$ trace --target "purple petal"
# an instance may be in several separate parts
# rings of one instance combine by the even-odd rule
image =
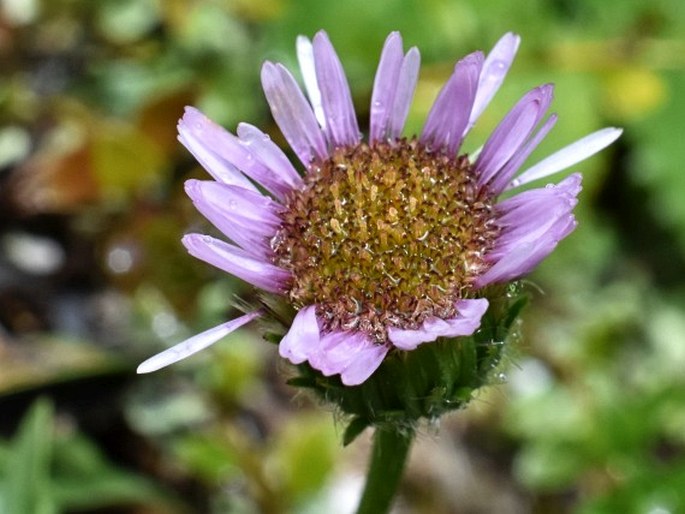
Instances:
[[[506,213],[518,208],[530,206],[530,204],[557,198],[569,198],[577,196],[581,190],[582,176],[578,173],[573,173],[557,184],[550,184],[545,187],[537,188],[521,192],[498,203],[496,207],[499,212]]]
[[[468,299],[458,301],[456,305],[458,312],[456,317],[449,319],[442,319],[435,317],[427,319],[419,329],[401,329],[394,327],[388,328],[388,337],[395,347],[404,350],[414,350],[419,344],[434,341],[439,337],[448,337],[467,336],[473,334],[480,325],[480,321],[488,306],[488,301],[484,299]]]
[[[319,31],[315,36],[313,42],[313,48],[317,81],[321,97],[323,110],[325,117],[325,131],[332,148],[352,146],[358,143],[360,135],[350,91],[344,71],[336,53],[325,32]]]
[[[213,122],[199,111],[191,107],[186,107],[185,113],[178,123],[178,139],[191,153],[204,168],[218,181],[256,191],[256,187],[228,160],[220,152],[220,146],[215,143],[225,137],[225,130]]]
[[[374,343],[369,336],[361,332],[346,332],[340,331],[326,334],[322,336],[318,351],[312,354],[309,359],[310,365],[321,372],[326,376],[340,374],[343,384],[349,386],[358,385],[365,381],[380,365],[388,350],[387,346]]]
[[[388,129],[388,124],[393,111],[395,94],[398,86],[400,73],[403,61],[402,38],[398,32],[392,32],[386,39],[381,55],[374,82],[370,110],[370,132],[369,139],[371,143],[385,140]]]
[[[615,141],[622,133],[622,129],[610,127],[602,129],[580,139],[549,156],[537,164],[525,171],[511,183],[513,188],[523,184],[554,174],[576,164],[600,151]]]
[[[355,353],[367,344],[368,336],[360,332],[337,331],[322,335],[318,351],[312,353],[309,359],[309,363],[316,369],[322,372],[325,376],[329,376],[340,373],[346,369],[354,359]]]
[[[441,150],[451,155],[456,153],[462,142],[462,136],[466,128],[475,97],[479,75],[483,62],[483,54],[479,52],[474,52],[458,62],[452,75],[439,94],[429,114],[420,139],[422,143],[437,151]]]
[[[341,380],[344,385],[349,386],[354,386],[359,385],[366,381],[378,368],[381,364],[389,349],[386,345],[375,344],[373,343],[358,350],[354,360],[345,370],[341,372]]]
[[[552,114],[534,136],[529,139],[524,146],[519,149],[496,175],[489,186],[489,190],[493,195],[497,196],[503,192],[523,163],[536,148],[554,126],[558,118],[556,114]]]
[[[402,133],[416,89],[420,65],[420,53],[416,47],[412,47],[405,56],[402,62],[390,118],[388,125],[388,138],[392,140],[399,138]]]
[[[212,181],[201,181],[192,179],[185,182],[185,190],[200,213],[204,216],[219,230],[253,256],[258,258],[265,259],[267,255],[272,255],[269,241],[274,235],[282,222],[279,214],[280,206],[270,199],[257,192],[251,191],[235,186],[230,186]]]
[[[568,178],[558,185],[535,190],[526,191],[506,200],[496,207],[498,216],[497,223],[501,230],[496,245],[490,255],[495,255],[499,252],[507,253],[510,249],[519,244],[535,239],[559,219],[570,214],[577,203],[577,195],[581,188],[580,184],[581,176],[577,174]]]
[[[294,364],[300,364],[306,361],[315,369],[319,370],[326,376],[340,374],[342,382],[347,386],[357,385],[366,380],[378,367],[381,363],[388,350],[387,346],[374,343],[369,336],[361,332],[351,332],[337,331],[321,335],[316,313],[316,305],[311,305],[300,310],[296,316],[288,332],[281,341],[279,347],[279,354]]]
[[[316,316],[316,306],[312,305],[303,308],[297,313],[287,334],[284,336],[279,345],[279,354],[294,364],[300,364],[309,358],[319,348],[321,339],[319,327]]]
[[[478,288],[491,283],[511,280],[527,274],[545,258],[555,248],[559,241],[572,232],[576,225],[572,211],[577,201],[576,197],[581,188],[581,176],[575,173],[557,185],[523,192],[506,200],[496,207],[500,215],[497,222],[503,228],[494,249],[485,256],[492,265],[475,283]]]
[[[283,177],[263,164],[248,145],[235,136],[209,121],[206,116],[196,109],[187,107],[182,121],[188,127],[191,134],[202,136],[203,143],[218,157],[230,164],[260,184],[279,198],[283,198],[292,188],[286,177]]]
[[[260,309],[225,323],[207,330],[188,339],[148,359],[139,365],[136,372],[140,374],[153,372],[186,358],[210,346],[243,325],[263,314]]]
[[[276,293],[282,293],[291,276],[288,272],[269,263],[256,258],[243,250],[235,246],[207,235],[197,234],[189,234],[183,237],[182,241],[191,255],[266,291]]]
[[[502,84],[515,57],[520,41],[520,37],[512,33],[507,33],[497,42],[485,59],[482,70],[480,74],[477,91],[466,132],[472,127],[490,102]]]
[[[317,81],[316,74],[316,70],[312,43],[306,36],[298,36],[296,45],[298,61],[309,100],[311,104],[316,118],[321,127],[325,129],[326,123],[322,105],[321,94]]]
[[[280,148],[274,143],[268,135],[252,125],[245,123],[240,123],[237,128],[237,132],[241,141],[255,159],[262,165],[276,174],[279,183],[277,185],[279,191],[286,189],[291,190],[301,188],[303,184],[302,178],[290,161]]]
[[[315,160],[324,160],[329,156],[323,134],[312,110],[291,74],[282,65],[265,62],[262,68],[261,78],[263,88],[273,116],[286,139],[303,164],[307,167]]]
[[[476,287],[483,287],[493,283],[510,281],[520,277],[529,273],[546,257],[552,252],[562,237],[557,238],[547,237],[542,237],[536,241],[523,244],[513,248],[511,252],[496,262],[489,270],[479,277],[475,283]],[[573,218],[564,220],[566,229],[564,237],[570,233],[575,227]]]
[[[495,129],[483,148],[474,166],[479,174],[479,185],[483,186],[493,179],[497,174],[517,152],[528,138],[548,108],[552,98],[553,86],[548,84],[534,89],[526,94],[512,109]]]

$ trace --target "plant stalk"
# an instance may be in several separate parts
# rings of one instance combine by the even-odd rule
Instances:
[[[383,514],[388,512],[398,487],[402,475],[409,449],[414,437],[413,430],[405,428],[401,431],[397,429],[376,428],[373,438],[373,444],[371,458],[365,488],[356,514]]]

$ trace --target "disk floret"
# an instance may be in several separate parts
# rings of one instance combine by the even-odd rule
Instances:
[[[306,176],[304,189],[292,192],[287,199],[283,222],[272,242],[276,265],[290,271],[293,277],[288,294],[295,306],[318,305],[317,313],[330,330],[360,330],[372,335],[380,342],[386,342],[387,327],[415,328],[429,317],[451,318],[456,314],[455,304],[458,299],[468,297],[473,282],[488,266],[484,257],[493,246],[499,232],[493,210],[493,200],[477,183],[471,165],[465,156],[455,157],[432,151],[416,140],[401,140],[336,149],[328,160],[312,164]]]

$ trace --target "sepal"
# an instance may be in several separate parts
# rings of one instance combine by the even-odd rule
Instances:
[[[470,337],[440,338],[434,342],[422,345],[411,351],[391,350],[375,374],[358,386],[345,386],[338,375],[327,377],[306,363],[295,366],[298,374],[287,382],[292,386],[308,389],[325,402],[335,405],[341,412],[350,417],[343,438],[343,444],[350,444],[368,425],[396,430],[412,430],[421,419],[435,420],[447,412],[465,407],[479,388],[499,381],[497,371],[499,364],[517,339],[517,319],[528,298],[519,283],[486,288],[484,296],[490,301],[490,307],[483,317],[480,328]]]

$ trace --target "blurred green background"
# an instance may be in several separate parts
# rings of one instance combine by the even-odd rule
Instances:
[[[617,513],[672,514],[685,512],[685,139],[685,4],[680,0],[499,0],[483,1],[416,0],[327,2],[312,0],[0,0],[0,514],[98,513],[347,513],[353,510],[366,464],[368,437],[343,450],[340,421],[334,413],[283,384],[284,364],[254,330],[244,329],[208,351],[170,369],[148,376],[133,375],[139,360],[236,314],[230,307],[235,294],[249,299],[251,288],[189,257],[178,240],[184,232],[207,228],[182,192],[185,178],[206,176],[175,138],[175,126],[185,104],[196,105],[231,131],[242,120],[262,127],[281,143],[259,86],[260,63],[267,58],[295,67],[294,37],[327,29],[349,76],[362,127],[367,123],[371,84],[382,42],[390,30],[401,30],[407,45],[421,48],[423,66],[407,132],[419,130],[432,101],[457,59],[475,49],[488,49],[510,29],[522,35],[522,47],[507,80],[466,144],[476,149],[517,98],[534,85],[554,81],[559,122],[531,162],[604,125],[624,126],[624,136],[608,150],[573,169],[585,173],[585,185],[577,211],[580,226],[530,278],[531,303],[523,315],[522,341],[497,378],[501,384],[481,392],[468,408],[422,429],[403,482],[396,513]]]

